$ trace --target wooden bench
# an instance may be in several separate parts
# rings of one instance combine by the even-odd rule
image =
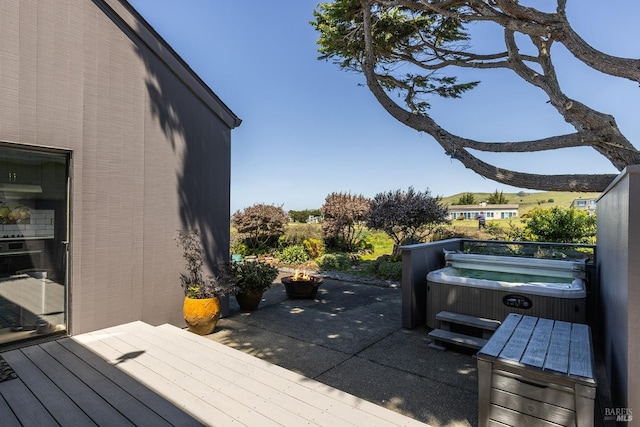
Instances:
[[[594,403],[596,388],[593,351],[590,330],[587,325],[519,315],[512,313],[504,321],[491,338],[477,354],[479,397],[479,427],[492,425],[511,426],[536,425],[594,426]]]

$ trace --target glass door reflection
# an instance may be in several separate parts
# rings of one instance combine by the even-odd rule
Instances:
[[[0,145],[0,344],[44,335],[66,330],[67,318],[66,314],[67,236],[67,190],[69,158],[67,154],[31,151]]]

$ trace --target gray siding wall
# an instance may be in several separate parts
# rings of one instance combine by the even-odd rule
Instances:
[[[68,150],[72,157],[71,223],[70,332],[76,334],[135,320],[157,324],[166,322],[182,325],[182,293],[177,279],[184,263],[173,239],[178,229],[196,225],[203,231],[210,265],[227,259],[229,238],[230,131],[238,120],[153,34],[127,7],[116,0],[97,1],[81,0],[0,0],[0,142]]]
[[[640,366],[637,362],[640,351],[640,183],[640,166],[630,166],[624,170],[603,194],[597,203],[597,229],[598,267],[600,279],[600,297],[603,322],[604,353],[614,406],[636,408],[640,408]]]
[[[426,323],[427,308],[427,274],[445,266],[444,250],[462,250],[463,239],[451,239],[442,241],[411,245],[401,246],[402,262],[402,326],[410,330]]]

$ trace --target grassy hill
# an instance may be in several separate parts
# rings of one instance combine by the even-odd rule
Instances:
[[[521,193],[504,193],[504,197],[508,200],[508,203],[516,203],[520,205],[519,210],[519,217],[534,208],[539,206],[544,208],[548,208],[556,206],[563,208],[568,208],[573,200],[581,198],[583,199],[596,198],[601,194],[599,193],[560,192],[525,192]],[[446,205],[451,205],[458,202],[461,196],[467,193],[459,193],[454,195],[442,198],[442,202]],[[474,195],[476,202],[486,201],[492,193],[483,193],[469,192]]]

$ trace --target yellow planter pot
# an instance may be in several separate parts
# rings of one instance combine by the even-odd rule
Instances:
[[[207,335],[212,333],[220,317],[220,303],[218,297],[203,299],[196,299],[185,297],[183,308],[183,312],[185,320],[188,326],[188,330],[199,335]]]

